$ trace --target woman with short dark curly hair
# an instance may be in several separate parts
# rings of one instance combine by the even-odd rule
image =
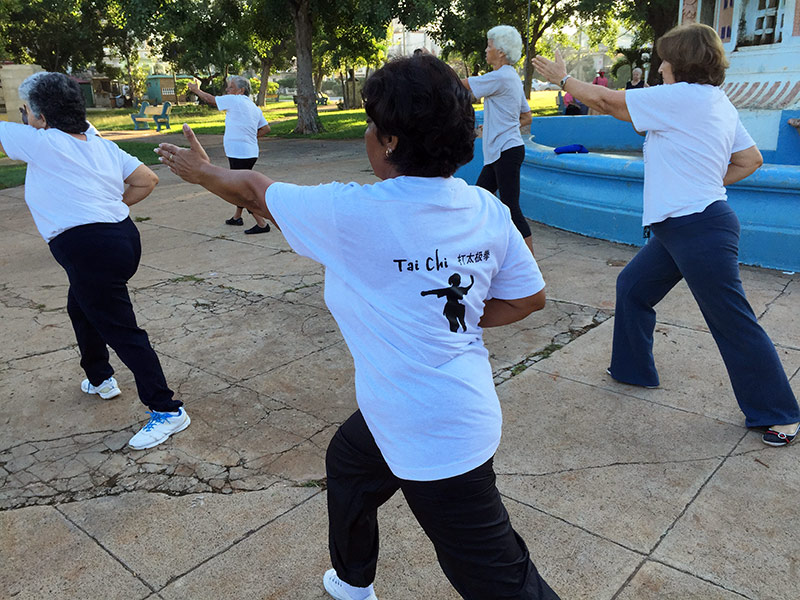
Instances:
[[[108,346],[113,348],[122,362],[133,372],[140,399],[151,410],[149,422],[128,442],[133,449],[150,448],[165,441],[169,436],[188,427],[190,419],[167,384],[158,358],[145,331],[138,327],[126,284],[137,270],[141,254],[139,233],[129,216],[129,207],[147,197],[158,182],[158,177],[145,165],[96,133],[87,122],[83,95],[77,82],[63,74],[40,72],[28,77],[18,88],[28,124],[0,122],[0,148],[12,158],[26,162],[25,198],[38,229],[56,260],[65,269],[69,282],[67,309],[76,337],[86,378],[81,384],[82,392],[108,400],[121,394],[109,360]]]
[[[296,251],[325,265],[325,300],[348,345],[354,360],[358,410],[341,426],[332,439],[326,456],[330,554],[334,568],[322,578],[326,590],[337,600],[376,600],[372,587],[378,556],[377,509],[400,489],[435,548],[442,568],[461,596],[478,599],[557,599],[534,567],[525,544],[513,530],[496,486],[492,460],[500,439],[501,414],[481,329],[513,322],[544,306],[544,284],[537,266],[504,207],[491,193],[451,176],[458,167],[471,159],[474,118],[469,94],[446,64],[431,56],[422,54],[389,62],[366,82],[363,93],[368,119],[365,135],[366,155],[379,182],[369,185],[335,183],[311,187],[274,182],[261,174],[229,171],[211,166],[189,127],[184,128],[192,149],[162,143],[157,152],[176,174],[275,222]]]
[[[772,446],[784,446],[794,441],[800,428],[800,409],[773,344],[760,325],[745,296],[739,273],[738,252],[740,225],[735,214],[728,205],[725,187],[750,176],[762,163],[761,153],[740,121],[736,110],[719,86],[723,83],[728,63],[721,40],[712,28],[696,23],[676,27],[659,39],[656,48],[663,61],[659,69],[665,85],[616,92],[579,82],[568,75],[559,54],[555,63],[538,56],[533,65],[551,81],[558,83],[581,101],[621,120],[632,122],[637,131],[647,131],[644,149],[645,168],[643,226],[650,239],[618,276],[612,355],[609,375],[620,382],[647,387],[660,385],[652,351],[656,315],[654,307],[682,278],[686,281],[719,348],[747,427],[765,429],[761,441]]]

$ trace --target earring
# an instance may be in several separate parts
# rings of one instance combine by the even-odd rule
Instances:
[[[385,157],[388,158],[389,158],[393,151],[393,149],[391,148],[387,148],[385,152]]]

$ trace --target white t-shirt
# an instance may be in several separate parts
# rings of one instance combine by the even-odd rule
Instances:
[[[257,137],[257,130],[268,124],[262,112],[249,97],[242,95],[232,95],[216,96],[216,103],[219,111],[226,111],[225,130],[223,138],[224,151],[227,157],[244,159],[251,158],[257,158],[259,154],[259,147]]]
[[[667,218],[699,213],[715,201],[727,199],[723,178],[729,165],[731,154],[756,145],[741,123],[736,110],[722,90],[715,86],[681,82],[626,91],[626,102],[634,127],[640,131],[647,131],[644,147],[644,161],[645,165],[643,225],[661,222]]]
[[[512,299],[530,296],[545,287],[537,264],[511,221],[508,209],[490,193],[455,178],[398,177],[370,185],[332,183],[311,188],[275,182],[266,192],[267,205],[290,245],[299,253],[325,265],[325,301],[340,328],[355,361],[357,402],[384,458],[395,475],[408,480],[434,480],[460,475],[486,462],[495,452],[500,440],[502,416],[479,323],[486,297]],[[451,299],[444,296],[451,283],[461,290],[451,290]]]
[[[523,141],[520,132],[520,115],[531,110],[524,93],[522,82],[513,67],[505,63],[501,68],[482,75],[469,77],[468,81],[473,94],[478,98],[484,97],[484,118],[482,142],[485,166],[498,160],[502,151],[523,145]]]
[[[0,142],[10,158],[28,162],[25,184],[25,200],[40,233],[47,243],[64,230],[91,223],[109,223],[120,222],[129,216],[129,208],[122,201],[126,178],[143,163],[123,151],[112,142],[96,135],[87,135],[85,142],[57,129],[39,129],[15,123],[0,122]]]

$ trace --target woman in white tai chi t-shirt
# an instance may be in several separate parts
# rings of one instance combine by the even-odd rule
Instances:
[[[109,345],[134,375],[140,399],[150,410],[150,421],[128,442],[133,449],[151,448],[189,426],[190,419],[168,386],[158,358],[145,332],[137,324],[126,283],[136,273],[141,255],[141,244],[138,230],[129,216],[129,207],[146,198],[156,186],[158,178],[153,171],[109,141],[102,138],[87,122],[83,95],[77,82],[63,74],[39,72],[23,80],[19,91],[28,125],[0,122],[0,147],[10,158],[26,161],[25,199],[37,227],[57,262],[64,268],[69,280],[67,311],[75,333],[86,378],[81,384],[82,392],[108,400],[121,394],[109,358]]]
[[[483,75],[470,77],[460,81],[478,98],[484,98],[484,122],[482,130],[482,141],[484,166],[475,184],[493,193],[498,192],[500,200],[509,208],[514,223],[533,254],[531,231],[519,205],[520,187],[520,172],[525,153],[520,128],[528,127],[532,123],[531,111],[519,76],[513,66],[521,58],[522,42],[519,32],[511,26],[502,25],[491,28],[487,33],[486,61],[492,66],[493,70]]]
[[[500,440],[502,418],[481,329],[515,322],[545,305],[544,282],[534,259],[512,222],[507,208],[489,192],[451,176],[473,156],[474,118],[470,95],[451,68],[429,54],[391,61],[368,78],[363,91],[368,126],[365,133],[366,153],[380,183],[303,186],[278,183],[258,173],[235,172],[210,166],[191,129],[185,127],[191,150],[163,143],[157,152],[176,174],[275,222],[294,250],[325,265],[325,299],[344,336],[354,360],[358,410],[337,430],[327,451],[327,468],[330,552],[333,566],[322,578],[326,589],[337,600],[376,600],[372,587],[378,556],[377,509],[400,489],[421,525],[434,544],[441,567],[461,596],[474,599],[553,599],[558,598],[537,571],[521,538],[514,532],[496,487],[492,459]]]
[[[800,427],[800,409],[772,342],[759,324],[746,298],[740,278],[738,261],[739,221],[726,201],[726,187],[750,175],[763,163],[760,152],[738,118],[737,111],[719,86],[723,83],[728,62],[720,39],[712,28],[698,23],[676,27],[659,39],[657,50],[663,61],[659,69],[665,85],[617,92],[569,78],[559,55],[555,63],[539,56],[533,61],[536,69],[586,104],[619,119],[631,122],[637,131],[646,131],[643,224],[653,236],[618,276],[612,358],[608,373],[620,382],[649,387],[660,385],[652,353],[656,317],[654,307],[680,280],[684,278],[700,308],[724,360],[738,404],[745,415],[745,426],[764,429],[762,440],[772,446],[785,446],[794,440]]]

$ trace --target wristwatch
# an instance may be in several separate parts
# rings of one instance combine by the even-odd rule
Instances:
[[[571,78],[571,75],[567,74],[562,80],[561,78],[560,85],[561,89],[563,90],[568,79]]]

